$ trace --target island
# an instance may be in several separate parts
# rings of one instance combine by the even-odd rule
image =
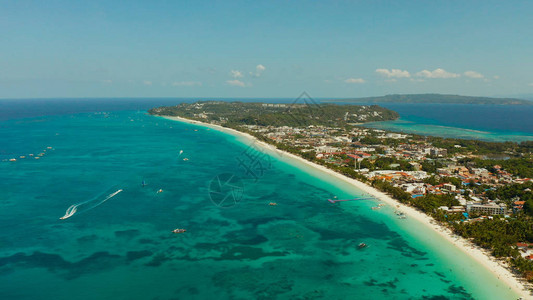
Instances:
[[[158,115],[175,116],[231,127],[238,127],[242,125],[271,126],[306,126],[310,125],[332,127],[354,126],[362,123],[392,120],[399,118],[399,113],[376,105],[347,105],[307,103],[284,103],[280,104],[268,103],[256,103],[209,101],[201,101],[191,104],[183,103],[176,106],[155,108],[151,109],[149,113]]]
[[[251,103],[206,101],[151,109],[149,113],[156,116],[176,117],[180,120],[197,122],[218,128],[227,128],[248,134],[269,145],[354,180],[355,184],[368,186],[378,190],[396,200],[399,208],[398,215],[403,217],[400,207],[425,215],[436,228],[447,232],[449,241],[457,244],[459,239],[479,254],[496,258],[498,263],[495,268],[507,268],[507,274],[520,274],[520,280],[533,282],[533,141],[519,143],[509,142],[500,143],[461,139],[451,139],[392,132],[363,127],[365,122],[395,119],[399,114],[376,105],[336,105]],[[486,259],[488,265],[493,259]]]
[[[533,101],[513,98],[501,98],[479,97],[455,95],[439,94],[394,94],[375,97],[353,98],[345,99],[334,99],[322,100],[322,102],[353,103],[363,103],[367,104],[374,103],[416,103],[449,104],[481,104],[504,105],[533,105]]]

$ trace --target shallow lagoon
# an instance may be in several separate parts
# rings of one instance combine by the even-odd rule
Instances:
[[[400,132],[447,137],[452,138],[477,139],[496,142],[507,141],[521,142],[533,139],[533,105],[528,106],[498,105],[436,104],[421,104],[383,103],[380,105],[398,112],[401,118],[395,121],[377,122],[363,125],[369,127]]]

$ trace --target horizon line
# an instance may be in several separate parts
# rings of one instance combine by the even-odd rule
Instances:
[[[119,99],[124,100],[129,99],[133,100],[150,99],[201,99],[205,98],[220,99],[296,99],[299,98],[294,96],[290,97],[227,97],[209,96],[193,96],[187,97],[175,96],[177,97],[169,96],[149,96],[145,97],[133,96],[121,96],[83,97],[77,96],[73,97],[63,96],[57,97],[0,97],[0,101],[3,100],[57,100],[61,99],[84,100],[111,99]],[[515,99],[520,100],[533,101],[533,95],[499,96],[466,95],[446,93],[447,94],[432,92],[434,93],[391,93],[372,96],[363,96],[341,97],[334,97],[330,96],[326,97],[310,97],[316,99],[329,99],[334,100],[355,99],[366,98],[381,97],[395,95],[448,95],[470,97],[480,97],[502,99]],[[518,98],[519,97],[526,97],[527,98]],[[528,96],[532,99],[527,99]]]

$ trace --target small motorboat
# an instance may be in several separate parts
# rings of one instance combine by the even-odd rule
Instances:
[[[189,159],[188,158],[184,158],[183,161],[188,161]]]
[[[270,202],[269,205],[272,206],[277,206],[277,203],[275,202]]]
[[[366,244],[362,242],[362,244],[361,242],[358,246],[358,249],[362,249],[368,246],[366,245],[368,244]]]
[[[186,232],[186,229],[178,229],[180,228],[172,230],[173,233],[182,233]]]
[[[160,189],[156,192],[158,193],[162,193],[163,191],[163,189]]]

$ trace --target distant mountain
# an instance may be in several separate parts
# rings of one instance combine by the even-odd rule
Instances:
[[[533,101],[533,94],[515,94],[513,95],[495,95],[495,97],[502,98],[516,98],[520,99],[531,100]]]
[[[336,99],[322,100],[322,102],[332,102],[355,103],[430,103],[453,104],[484,104],[507,105],[533,105],[533,101],[511,98],[501,98],[479,97],[454,95],[436,94],[392,94],[394,95],[389,95],[377,97],[371,97],[347,99]]]

